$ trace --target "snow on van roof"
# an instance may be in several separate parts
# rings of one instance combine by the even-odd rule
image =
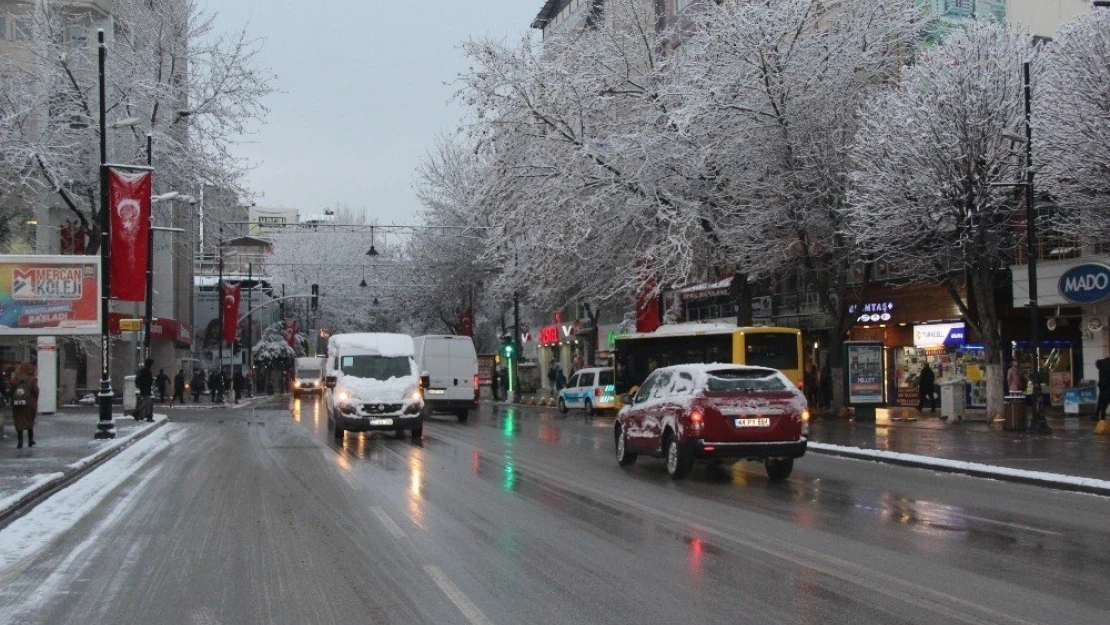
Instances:
[[[408,335],[388,333],[350,333],[332,335],[329,340],[329,353],[332,349],[347,348],[375,352],[384,356],[412,356],[415,350],[412,337]]]

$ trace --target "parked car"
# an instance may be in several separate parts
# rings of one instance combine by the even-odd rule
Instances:
[[[680,479],[688,475],[695,461],[734,462],[741,459],[764,462],[771,480],[786,479],[792,471],[794,459],[804,455],[807,445],[809,413],[804,394],[787,378],[775,369],[740,365],[694,364],[667,367],[654,370],[634,394],[621,397],[625,406],[618,415],[614,429],[617,462],[622,466],[630,465],[642,454],[665,458],[668,473],[672,479]]]
[[[573,374],[567,382],[566,386],[560,390],[557,403],[559,411],[565,414],[571,408],[580,408],[585,410],[588,415],[593,415],[596,410],[611,409],[616,407],[614,392],[614,373],[612,368],[584,368]]]
[[[456,335],[428,335],[414,337],[415,358],[419,371],[428,377],[428,387],[424,389],[425,417],[436,411],[454,414],[460,423],[466,423],[471,411],[478,404],[478,363],[475,348],[471,337]]]

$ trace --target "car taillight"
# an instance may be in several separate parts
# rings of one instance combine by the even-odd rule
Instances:
[[[475,373],[472,377],[472,385],[473,389],[477,390],[479,387],[479,375]]]
[[[704,421],[704,416],[700,410],[696,409],[690,412],[689,418],[692,430],[696,433],[700,433],[702,429]]]

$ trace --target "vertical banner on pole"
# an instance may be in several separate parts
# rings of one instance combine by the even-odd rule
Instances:
[[[223,311],[223,341],[227,343],[234,343],[237,332],[237,322],[239,314],[239,308],[241,293],[241,285],[237,284],[221,283],[221,304]]]
[[[283,335],[289,347],[294,347],[296,334],[297,334],[297,324],[296,320],[289,319],[291,320],[283,320]]]
[[[110,279],[111,297],[121,301],[139,302],[145,300],[145,286],[149,241],[152,178],[151,171],[126,171],[109,167],[110,252]]]

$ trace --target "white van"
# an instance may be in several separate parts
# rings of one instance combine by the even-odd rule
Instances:
[[[316,357],[301,357],[295,359],[294,379],[292,385],[293,394],[295,398],[305,393],[323,393],[324,388],[323,381],[323,370],[324,362],[322,358]]]
[[[334,429],[335,439],[341,440],[345,431],[394,431],[400,434],[409,429],[414,439],[421,438],[423,430],[423,402],[417,365],[413,357],[414,347],[412,338],[408,335],[384,333],[352,333],[332,335],[329,340],[325,374],[325,403],[328,416],[328,426]]]
[[[471,409],[476,408],[478,396],[478,364],[476,352],[471,337],[452,335],[427,335],[414,338],[416,362],[422,375],[428,375],[428,385],[424,394],[426,415],[436,411],[454,414],[460,423],[467,421]]]

